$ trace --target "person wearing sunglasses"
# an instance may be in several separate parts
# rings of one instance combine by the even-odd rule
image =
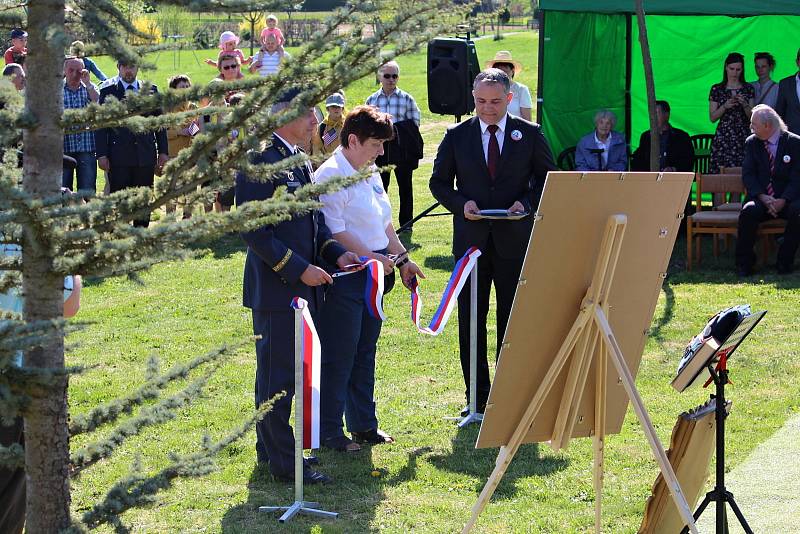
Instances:
[[[398,187],[399,199],[399,222],[402,227],[413,219],[413,197],[412,182],[413,172],[422,156],[423,141],[419,132],[420,118],[420,111],[413,96],[398,88],[399,66],[396,61],[389,61],[378,70],[378,79],[382,87],[367,98],[366,104],[375,107],[380,111],[389,114],[394,124],[395,132],[393,139],[384,143],[384,154],[377,159],[376,163],[379,167],[391,164],[395,165],[394,172]],[[383,172],[381,176],[384,189],[388,191],[390,172]]]

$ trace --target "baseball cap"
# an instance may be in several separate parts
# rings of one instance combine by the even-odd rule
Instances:
[[[28,33],[22,29],[18,28],[15,28],[11,30],[10,34],[10,38],[13,39],[22,38],[26,38],[28,35]]]
[[[345,102],[344,97],[339,93],[334,93],[326,98],[325,103],[325,107],[335,106],[339,107],[344,108]]]

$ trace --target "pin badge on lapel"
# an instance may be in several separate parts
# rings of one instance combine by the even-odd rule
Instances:
[[[791,158],[788,154],[783,156],[783,162],[787,164],[791,162]]]
[[[518,130],[513,130],[511,133],[511,139],[514,141],[518,141],[522,139],[522,133]]]

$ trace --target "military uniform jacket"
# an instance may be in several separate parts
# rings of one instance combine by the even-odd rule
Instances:
[[[320,257],[332,266],[346,250],[333,239],[321,212],[314,210],[304,215],[296,215],[290,220],[274,225],[267,225],[253,231],[240,234],[248,247],[244,272],[243,293],[243,305],[256,311],[289,311],[291,300],[295,297],[305,298],[313,311],[322,301],[322,287],[309,287],[299,279],[309,264],[320,265]],[[284,171],[269,182],[249,181],[243,173],[238,173],[236,183],[236,197],[239,204],[271,198],[277,186],[284,186],[291,192],[310,182],[310,175],[305,168],[295,168],[290,172]],[[273,136],[272,145],[251,157],[251,163],[276,163],[292,154],[279,138]]]
[[[136,134],[127,128],[115,127],[110,128],[102,128],[96,132],[96,143],[97,157],[108,157],[112,166],[125,166],[138,167],[155,166],[158,154],[168,154],[168,144],[166,130]],[[120,79],[115,83],[100,87],[99,103],[103,104],[111,95],[121,101],[125,99],[125,91]],[[142,114],[144,116],[156,116],[161,115],[161,110],[155,110]],[[152,84],[151,89],[152,93],[157,93],[157,87]],[[146,87],[140,80],[140,88]]]
[[[556,170],[551,151],[538,125],[511,115],[507,116],[503,145],[495,179],[490,177],[483,149],[479,119],[475,117],[448,129],[438,150],[429,184],[433,196],[446,208],[453,213],[453,254],[459,258],[471,245],[483,249],[490,235],[500,257],[510,259],[524,256],[532,228],[533,215],[517,221],[487,220],[469,221],[463,215],[464,203],[473,199],[480,209],[506,209],[519,200],[527,210],[536,211],[548,170]]]

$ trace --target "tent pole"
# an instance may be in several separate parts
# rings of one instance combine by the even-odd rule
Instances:
[[[625,82],[625,131],[626,143],[630,148],[632,137],[632,99],[631,95],[632,79],[632,16],[629,12],[625,14],[626,24],[626,37]]]
[[[538,70],[537,95],[536,122],[541,125],[542,123],[543,86],[544,43],[545,39],[544,35],[545,21],[545,11],[540,9],[538,13],[538,32],[539,36],[538,49]]]

